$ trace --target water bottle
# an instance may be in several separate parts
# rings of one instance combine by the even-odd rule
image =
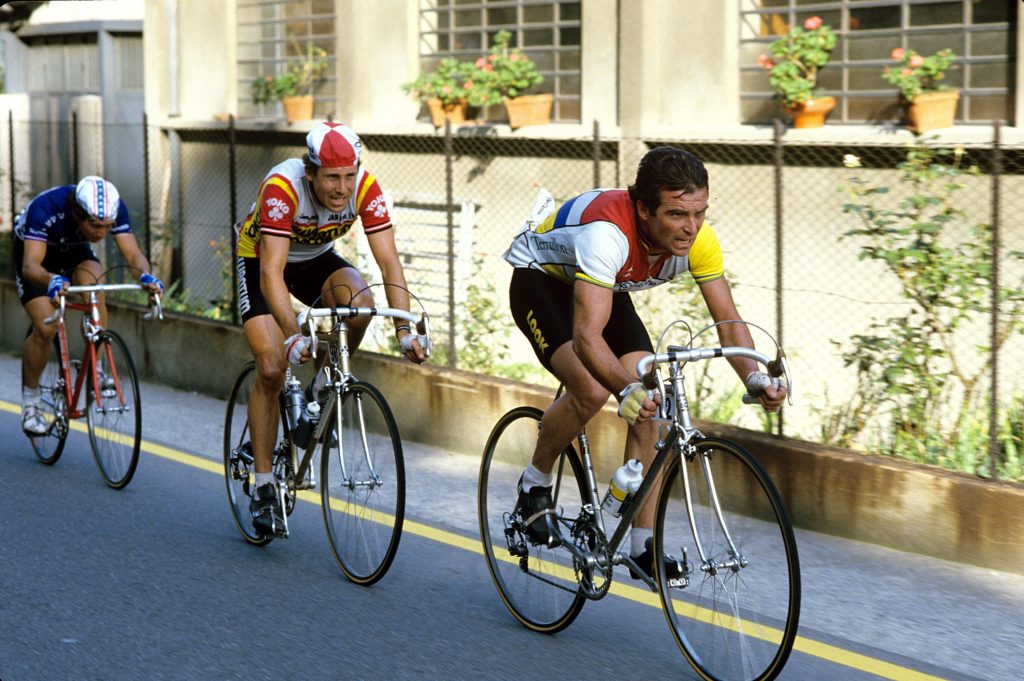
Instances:
[[[284,401],[289,429],[293,431],[297,428],[301,415],[305,406],[305,399],[300,383],[297,379],[291,378],[286,381],[284,396]]]
[[[602,504],[602,509],[618,518],[625,503],[639,488],[643,479],[643,465],[639,460],[633,459],[619,467],[615,472],[611,480],[608,491]]]
[[[315,401],[307,403],[300,417],[297,426],[294,431],[293,442],[301,449],[306,449],[313,431],[319,420],[320,416],[320,405]]]

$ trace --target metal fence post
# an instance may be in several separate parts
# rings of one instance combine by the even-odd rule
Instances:
[[[236,214],[237,196],[236,151],[236,134],[235,119],[233,114],[229,114],[228,121],[229,205],[229,240],[231,247],[229,258],[229,263],[231,272],[232,290],[231,296],[232,304],[232,320],[236,325],[240,323],[238,304],[238,290],[237,269],[234,265],[236,239],[234,226],[237,220]]]
[[[12,224],[17,215],[16,210],[15,165],[14,142],[13,115],[13,110],[8,110],[8,117],[9,158],[9,165],[10,173],[9,177],[10,199],[10,211]]]
[[[143,154],[143,183],[144,205],[144,215],[145,237],[144,241],[146,257],[152,268],[152,257],[151,248],[152,244],[151,235],[151,204],[150,181],[150,162],[148,142],[148,115],[143,111],[142,120]]]
[[[72,182],[77,183],[80,178],[79,173],[78,162],[77,133],[78,129],[77,122],[77,112],[72,111],[71,116],[70,147],[71,159]]]
[[[453,175],[453,141],[450,121],[446,116],[445,121],[445,139],[444,143],[445,161],[447,236],[448,262],[448,313],[449,323],[448,354],[449,358],[448,363],[451,368],[457,368],[456,341],[457,330],[456,321],[455,292],[454,214]]]
[[[601,145],[599,123],[598,119],[594,119],[593,124],[592,158],[593,160],[593,188],[601,188]]]
[[[990,319],[991,374],[988,454],[990,463],[990,474],[993,479],[998,478],[999,449],[998,437],[999,421],[999,354],[997,347],[999,332],[1000,264],[1001,251],[1000,234],[1000,185],[1003,168],[1001,144],[1001,124],[997,120],[994,124],[994,134],[992,154],[992,252],[991,310]]]
[[[784,272],[783,263],[784,234],[783,211],[783,172],[784,156],[783,143],[784,125],[781,120],[776,118],[774,122],[773,135],[774,154],[775,220],[775,275],[776,297],[776,339],[781,347],[784,347],[783,287],[784,283],[783,276]],[[783,435],[783,411],[780,410],[777,416],[777,432],[779,436]]]

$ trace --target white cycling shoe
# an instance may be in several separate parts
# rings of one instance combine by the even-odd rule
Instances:
[[[49,425],[41,409],[35,404],[28,404],[23,406],[22,413],[22,428],[25,433],[31,435],[45,435],[49,428]]]

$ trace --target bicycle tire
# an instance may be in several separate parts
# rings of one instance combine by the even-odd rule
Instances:
[[[87,376],[87,423],[90,442],[95,462],[104,482],[113,489],[122,489],[130,483],[137,469],[141,442],[141,398],[136,370],[129,350],[123,339],[114,331],[106,329],[99,333],[95,346],[97,379],[100,383],[100,395],[94,394],[93,376]]]
[[[513,409],[502,416],[491,431],[484,450],[478,482],[478,512],[481,538],[489,572],[503,602],[515,619],[533,631],[551,634],[562,630],[571,624],[579,614],[587,598],[580,590],[570,555],[566,549],[531,544],[519,531],[513,530],[511,542],[522,555],[513,555],[506,533],[508,517],[517,504],[517,481],[530,461],[537,439],[542,412],[538,409],[524,406]],[[576,450],[570,444],[559,458],[553,469],[557,478],[552,490],[554,503],[560,514],[578,514],[586,497],[586,480]]]
[[[346,578],[357,584],[368,586],[377,582],[388,572],[397,552],[403,528],[405,507],[405,476],[402,443],[396,422],[389,406],[379,391],[368,383],[357,381],[344,387],[340,400],[321,417],[329,420],[320,438],[321,466],[321,499],[325,529],[332,554]]]
[[[251,544],[263,547],[274,538],[258,532],[252,525],[249,504],[254,486],[254,471],[251,453],[247,407],[255,375],[255,362],[251,361],[243,366],[232,387],[227,403],[224,431],[223,449],[226,491],[235,524],[244,539]],[[250,444],[247,451],[243,445]]]
[[[54,352],[49,358],[40,377],[39,385],[41,394],[40,405],[50,425],[46,433],[41,435],[27,435],[38,459],[46,465],[53,465],[59,460],[64,449],[69,429],[69,423],[65,381],[61,365],[59,339],[55,337],[53,343]]]
[[[655,532],[655,555],[687,555],[690,584],[684,588],[668,586],[659,561],[656,570],[662,606],[672,634],[687,661],[702,678],[711,681],[769,681],[781,672],[792,650],[798,628],[801,594],[799,559],[794,533],[777,489],[760,463],[744,447],[724,439],[706,438],[695,443],[694,457],[685,459],[686,475],[682,476],[679,457],[671,464],[660,491]],[[683,494],[683,478],[689,478],[694,519],[707,560],[702,562],[693,538]],[[710,502],[709,478],[721,508],[729,536],[742,559],[730,565],[735,557]]]

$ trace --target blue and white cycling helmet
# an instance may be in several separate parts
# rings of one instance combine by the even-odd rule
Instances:
[[[97,176],[87,176],[78,183],[75,192],[77,202],[89,217],[98,220],[112,220],[116,218],[120,203],[118,191],[113,184]]]

